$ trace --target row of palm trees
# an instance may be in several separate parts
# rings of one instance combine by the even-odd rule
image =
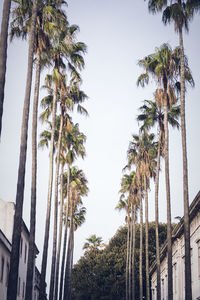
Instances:
[[[4,89],[5,73],[9,16],[11,10],[12,16],[10,36],[11,40],[15,37],[29,40],[27,77],[23,115],[17,189],[10,266],[7,293],[7,300],[13,300],[17,298],[18,273],[19,261],[19,250],[21,234],[27,147],[29,111],[33,69],[33,64],[35,60],[35,80],[32,125],[32,172],[30,226],[30,234],[26,285],[25,300],[32,299],[35,258],[36,195],[37,187],[37,147],[38,107],[41,71],[47,67],[52,72],[46,75],[44,87],[48,95],[42,99],[41,104],[42,112],[39,118],[46,127],[40,136],[39,147],[49,146],[49,173],[45,230],[43,248],[39,300],[46,299],[46,277],[50,230],[50,219],[52,207],[52,194],[54,190],[54,208],[52,258],[49,288],[49,299],[71,299],[71,275],[73,262],[74,240],[74,231],[84,222],[86,210],[83,204],[83,198],[88,192],[88,183],[83,171],[74,166],[75,160],[79,157],[85,158],[85,145],[86,137],[80,130],[78,124],[73,124],[72,113],[76,107],[79,113],[87,115],[87,110],[81,105],[87,98],[86,94],[80,89],[81,81],[80,73],[84,66],[84,55],[87,49],[84,43],[77,41],[77,34],[80,28],[76,25],[70,25],[64,10],[65,1],[53,0],[35,0],[31,1],[16,0],[11,8],[10,1],[4,0],[4,7],[5,13],[2,20],[1,37],[1,47],[4,51],[1,56],[1,68],[4,63],[4,75],[1,71],[1,93]],[[3,110],[3,94],[1,94],[1,118]],[[62,255],[62,263],[60,268],[61,253]]]
[[[143,198],[145,203],[145,251],[146,299],[150,299],[149,259],[148,254],[148,194],[150,186],[150,179],[153,178],[155,182],[155,219],[156,227],[155,231],[156,247],[157,277],[157,299],[161,299],[160,268],[159,236],[158,232],[159,214],[159,204],[158,200],[159,184],[160,160],[164,156],[165,166],[166,198],[167,208],[167,245],[168,267],[168,299],[173,299],[172,255],[171,205],[169,167],[169,138],[168,123],[175,127],[179,128],[178,117],[183,114],[182,107],[178,105],[183,93],[181,92],[182,68],[184,69],[184,90],[186,82],[194,87],[194,83],[185,54],[183,60],[184,65],[182,67],[182,51],[180,46],[173,49],[167,44],[163,44],[160,48],[156,48],[155,52],[139,60],[139,64],[144,70],[137,80],[137,85],[144,87],[148,84],[151,77],[154,80],[156,87],[154,94],[154,100],[145,100],[143,105],[140,108],[140,113],[137,118],[140,124],[139,133],[132,136],[127,153],[128,163],[124,169],[131,169],[130,173],[123,176],[121,181],[120,198],[117,208],[125,208],[127,215],[127,252],[126,275],[126,300],[135,299],[134,265],[135,245],[135,226],[137,212],[140,210],[140,260],[139,264],[140,282],[140,299],[143,299],[142,272],[142,246],[143,234],[142,230],[143,224]],[[192,299],[191,281],[185,285],[185,299]],[[149,130],[157,124],[157,136]],[[191,270],[190,256],[188,266],[190,274]],[[190,243],[187,239],[187,235],[185,235],[185,244]],[[185,223],[189,220],[186,215]],[[185,228],[188,228],[188,224],[185,224]],[[185,280],[188,280],[187,275]]]

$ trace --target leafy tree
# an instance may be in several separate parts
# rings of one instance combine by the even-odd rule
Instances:
[[[95,299],[103,300],[126,300],[125,299],[126,255],[127,225],[125,226],[120,228],[114,236],[110,240],[108,245],[102,250],[96,248],[92,248],[88,251],[85,251],[84,255],[79,260],[73,269],[72,276],[72,300],[97,300]],[[136,241],[135,246],[136,248],[135,253],[136,257],[135,262],[135,276],[136,286],[139,286],[139,259],[140,233],[139,224],[136,224]],[[156,247],[154,235],[155,229],[155,223],[149,223],[149,253],[150,265],[155,258]],[[166,224],[159,224],[160,245],[166,240]],[[139,299],[139,289],[136,289],[135,299]],[[143,285],[145,286],[146,282],[145,275],[143,278]],[[143,268],[145,271],[145,259],[143,262]],[[144,296],[146,293],[144,289]]]

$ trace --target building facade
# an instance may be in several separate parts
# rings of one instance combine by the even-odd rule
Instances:
[[[199,192],[190,206],[190,232],[191,254],[192,290],[192,300],[200,300],[200,192]],[[172,233],[172,252],[173,274],[173,300],[181,300],[185,299],[185,261],[184,236],[183,219],[182,217],[178,225],[177,224]],[[161,250],[161,300],[168,300],[168,290],[167,283],[168,285],[167,270],[167,244],[165,243]],[[155,261],[150,268],[151,282],[152,300],[156,300],[156,288],[157,284],[156,265]]]
[[[12,245],[11,246],[12,241],[12,237],[14,217],[15,207],[14,203],[10,202],[6,202],[0,199],[0,300],[6,300],[7,296],[8,275],[10,266],[10,256]],[[26,278],[27,264],[28,259],[29,237],[29,232],[24,222],[22,222],[22,228],[20,246],[19,268],[18,279],[17,300],[21,300],[25,299]],[[39,285],[40,273],[35,266],[34,282],[33,289],[33,299],[36,300],[38,299],[39,289]],[[36,247],[36,254],[40,253]]]

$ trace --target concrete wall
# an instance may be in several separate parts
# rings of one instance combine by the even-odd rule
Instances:
[[[10,263],[10,257],[12,238],[13,227],[14,215],[14,210],[15,208],[14,203],[9,202],[5,202],[0,199],[0,300],[6,300],[7,290],[7,285],[8,271]],[[29,233],[27,229],[25,224],[23,222],[20,245],[19,264],[18,285],[17,300],[21,300],[25,299],[26,277],[28,256],[29,240]],[[33,299],[36,300],[38,299],[39,290],[38,289],[38,282],[36,287],[33,288]],[[41,275],[37,270],[37,276]],[[3,274],[3,278],[1,278],[1,274]]]
[[[190,234],[191,248],[191,259],[192,281],[192,286],[193,300],[200,299],[200,213],[199,211],[192,221],[190,225],[191,235]],[[173,264],[173,288],[174,292],[173,297],[174,300],[183,300],[185,296],[185,267],[184,262],[185,258],[184,249],[184,237],[182,234],[179,239],[177,237],[173,243],[173,260],[172,258]],[[161,300],[168,300],[167,293],[167,258],[165,257],[161,264]],[[152,275],[151,280],[152,296],[152,300],[156,299],[156,270]]]

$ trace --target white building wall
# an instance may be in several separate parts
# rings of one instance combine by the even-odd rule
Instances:
[[[191,259],[192,281],[192,293],[193,295],[192,300],[200,300],[200,213],[199,211],[192,221],[190,225],[191,235],[190,234],[191,248]],[[173,244],[172,248],[172,252],[173,258],[172,256],[173,268],[173,288],[174,292],[173,297],[174,300],[183,300],[185,296],[185,263],[184,236],[182,235],[181,237],[176,239]],[[168,284],[167,277],[167,258],[165,257],[161,263],[161,300],[167,300],[167,282]],[[156,299],[156,287],[157,283],[156,278],[156,269],[151,277],[152,299]]]
[[[3,235],[2,235],[0,231],[0,300],[5,300],[6,298],[7,290],[8,276],[10,260],[10,250],[9,243],[6,243],[7,242]],[[9,248],[9,249],[6,247],[7,245]],[[5,243],[1,243],[4,241]]]
[[[14,209],[15,211],[14,203],[10,202],[6,202],[1,199],[0,200],[0,228],[11,244],[12,240],[13,225],[14,215]]]
[[[15,207],[13,203],[4,201],[0,199],[0,258],[0,300],[6,300],[7,288],[8,268],[10,264],[10,255],[12,238],[14,215],[14,211]],[[20,246],[19,261],[18,285],[17,300],[25,300],[26,277],[28,257],[29,239],[29,234],[26,228],[23,223],[22,229]],[[34,288],[33,289],[33,299],[36,300],[38,299],[39,290]],[[3,272],[3,278],[1,281],[1,272]],[[35,273],[34,275],[34,283],[35,281]],[[4,234],[2,236],[1,230]],[[3,259],[4,261],[3,266],[2,263]]]

